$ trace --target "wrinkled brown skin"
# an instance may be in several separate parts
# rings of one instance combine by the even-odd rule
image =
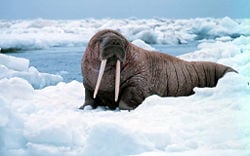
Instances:
[[[115,109],[117,107],[128,110],[134,109],[143,102],[145,98],[151,95],[156,94],[162,97],[166,97],[170,96],[174,97],[181,96],[186,96],[194,94],[193,87],[215,87],[219,79],[227,72],[238,72],[230,67],[212,62],[190,62],[165,54],[155,51],[149,51],[138,47],[129,42],[118,32],[111,30],[103,30],[94,35],[90,41],[83,56],[81,67],[82,67],[83,82],[85,89],[85,102],[81,108],[82,110],[85,106],[89,105],[95,108],[98,106],[107,106],[111,109]],[[101,61],[100,46],[104,36],[110,36],[116,36],[122,41],[125,52],[125,57],[121,64],[121,78],[119,98],[116,103],[114,99],[115,64],[108,61],[101,83],[99,91],[96,98],[93,98],[93,94],[97,79]]]

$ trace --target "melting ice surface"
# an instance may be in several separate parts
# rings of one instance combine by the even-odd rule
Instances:
[[[206,19],[172,20],[161,19],[143,20],[138,19],[122,20],[106,20],[54,21],[49,20],[11,21],[0,21],[0,47],[6,51],[13,49],[38,49],[56,46],[75,46],[85,39],[87,40],[99,29],[113,27],[125,34],[131,41],[141,39],[133,42],[144,48],[153,48],[143,42],[162,44],[172,44],[176,45],[195,40],[199,43],[196,50],[178,57],[187,60],[203,60],[212,61],[231,66],[240,73],[228,73],[220,80],[215,88],[195,88],[195,94],[187,97],[159,97],[154,95],[146,99],[138,108],[131,112],[123,111],[111,111],[101,107],[94,110],[88,110],[82,111],[77,109],[84,103],[84,89],[80,81],[62,82],[61,76],[39,72],[36,67],[32,67],[27,59],[0,54],[0,156],[7,156],[13,155],[20,156],[52,156],[63,155],[68,156],[91,155],[121,156],[125,155],[148,156],[155,155],[166,156],[186,156],[209,155],[218,156],[224,155],[231,156],[250,156],[250,124],[249,120],[250,108],[250,51],[249,20],[234,20],[227,17],[222,19]]]

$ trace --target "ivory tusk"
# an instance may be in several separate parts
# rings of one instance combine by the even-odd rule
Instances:
[[[95,99],[99,89],[103,74],[104,74],[105,67],[107,62],[107,59],[105,59],[101,61],[101,64],[98,76],[97,83],[96,84],[94,93],[93,98]]]
[[[115,83],[115,102],[117,102],[119,94],[120,80],[120,61],[118,60],[117,59],[116,68]]]

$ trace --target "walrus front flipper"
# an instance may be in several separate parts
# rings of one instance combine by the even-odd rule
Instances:
[[[131,86],[133,87],[128,87],[123,90],[121,96],[120,94],[119,109],[122,110],[132,110],[136,108],[136,107],[142,103],[146,96],[145,96],[143,91],[141,90],[140,86]]]
[[[122,100],[119,102],[119,109],[122,110],[132,110],[135,109],[127,104],[127,103]]]
[[[95,104],[95,100],[92,98],[93,92],[92,92],[85,88],[85,100],[84,104],[78,109],[83,109],[87,106],[91,106],[93,109],[97,108],[97,105]]]

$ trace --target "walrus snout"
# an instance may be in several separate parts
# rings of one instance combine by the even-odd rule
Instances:
[[[113,34],[110,38],[109,36],[103,38],[100,44],[100,60],[108,59],[115,60],[125,61],[125,55],[126,51],[125,47],[124,42],[121,38],[114,35]]]

